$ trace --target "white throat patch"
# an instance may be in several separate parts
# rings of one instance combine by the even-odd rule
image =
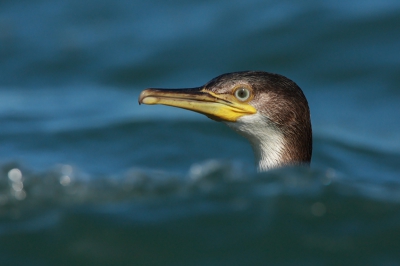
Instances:
[[[257,112],[256,114],[243,116],[239,118],[236,122],[225,122],[228,126],[249,140],[252,146],[257,162],[259,173],[282,165],[282,152],[283,152],[285,143],[283,134],[270,120]]]

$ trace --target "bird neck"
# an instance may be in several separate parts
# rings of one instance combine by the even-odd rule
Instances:
[[[225,123],[230,127],[237,132],[249,140],[252,146],[257,166],[257,170],[261,172],[284,165],[285,163],[284,155],[285,151],[285,139],[283,134],[273,123],[263,116],[257,113],[257,114],[249,116],[244,116],[240,118],[235,122],[231,122]]]
[[[283,139],[281,135],[278,134],[272,135],[277,132],[273,132],[273,134],[269,136],[269,138],[259,142],[250,141],[252,147],[256,162],[257,166],[257,172],[263,172],[275,168],[282,166],[284,164],[282,160],[282,155],[284,147],[283,143]]]

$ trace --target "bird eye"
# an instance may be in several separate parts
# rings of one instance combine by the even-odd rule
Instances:
[[[238,100],[242,101],[246,101],[250,96],[251,93],[249,89],[242,87],[238,88],[235,92],[235,96]]]

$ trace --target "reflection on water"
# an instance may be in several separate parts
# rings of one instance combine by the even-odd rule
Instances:
[[[26,193],[24,190],[24,188],[23,179],[21,171],[17,168],[12,168],[8,173],[8,178],[11,182],[10,186],[11,188],[11,193],[17,200],[21,200],[25,199],[26,195]]]
[[[146,264],[159,250],[167,250],[153,259],[156,264],[190,264],[203,260],[205,255],[214,251],[213,260],[221,260],[233,263],[230,259],[243,260],[251,254],[254,260],[273,263],[277,260],[288,264],[295,257],[297,262],[307,262],[311,259],[318,265],[328,260],[337,259],[348,262],[367,263],[371,255],[385,261],[398,259],[399,236],[400,182],[386,184],[352,180],[348,177],[335,175],[331,169],[286,168],[260,174],[253,172],[235,172],[236,166],[214,160],[193,165],[187,175],[171,174],[164,172],[133,169],[119,176],[92,177],[80,172],[69,165],[61,165],[48,172],[38,173],[22,170],[15,165],[3,165],[0,219],[0,255],[4,257],[5,250],[14,263],[20,262],[19,252],[25,253],[28,259],[52,263],[61,260],[68,264],[73,264],[78,261],[98,265],[133,263]],[[26,191],[23,199],[18,192]],[[64,184],[65,180],[70,180],[68,185]]]

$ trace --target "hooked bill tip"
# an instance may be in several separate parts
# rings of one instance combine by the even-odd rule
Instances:
[[[139,105],[143,104],[141,103],[147,104],[146,99],[146,98],[149,94],[149,89],[146,89],[142,91],[139,96],[138,101]]]

